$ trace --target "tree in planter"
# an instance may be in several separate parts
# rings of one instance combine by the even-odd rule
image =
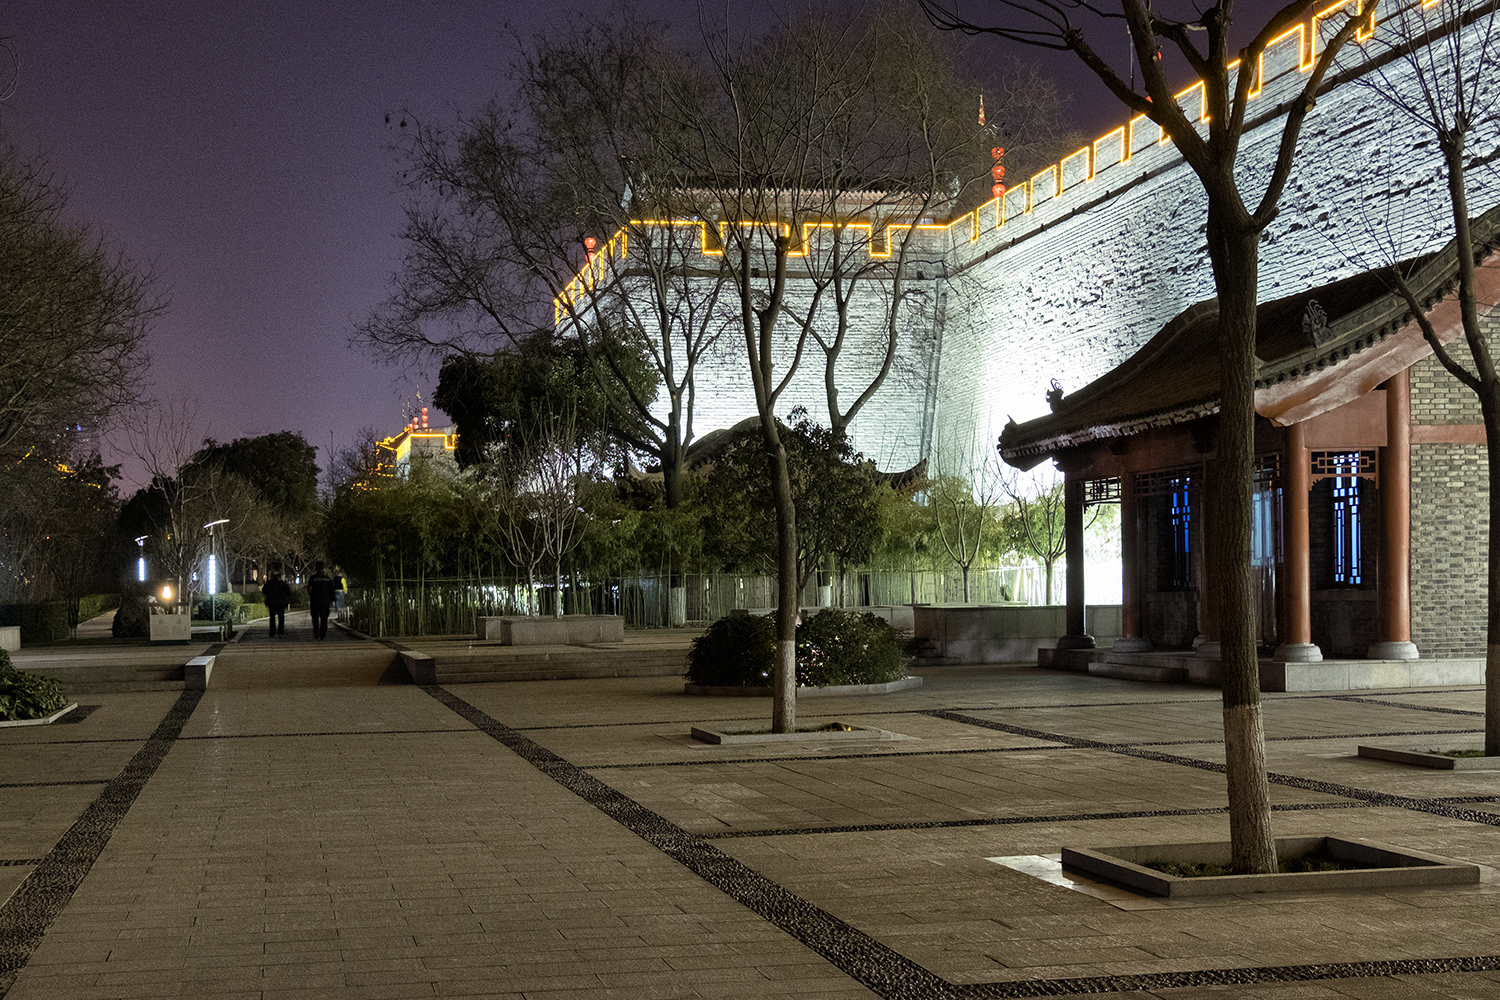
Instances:
[[[1219,421],[1210,481],[1211,522],[1208,546],[1215,572],[1211,581],[1220,615],[1222,692],[1232,864],[1237,874],[1277,871],[1266,774],[1251,568],[1256,319],[1259,242],[1275,216],[1294,162],[1299,134],[1325,76],[1342,47],[1366,21],[1353,11],[1328,16],[1338,29],[1323,41],[1300,92],[1285,106],[1280,139],[1267,176],[1237,171],[1261,54],[1311,12],[1305,0],[1297,0],[1277,11],[1231,60],[1232,0],[1174,18],[1144,0],[1120,0],[1118,11],[1074,0],[1015,0],[998,9],[995,22],[970,20],[942,0],[919,0],[938,28],[995,36],[1011,42],[1073,52],[1129,110],[1158,124],[1199,180],[1207,197],[1206,236],[1218,301]],[[1204,130],[1179,105],[1158,52],[1163,44],[1175,51],[1202,81]],[[1123,21],[1145,93],[1139,93],[1113,69],[1096,46]]]
[[[1425,157],[1446,181],[1446,216],[1413,197],[1393,199],[1396,209],[1422,213],[1414,227],[1409,220],[1363,219],[1387,254],[1380,272],[1404,299],[1440,365],[1476,396],[1483,420],[1488,458],[1488,529],[1484,755],[1500,757],[1500,372],[1479,311],[1495,304],[1482,300],[1477,266],[1495,249],[1496,232],[1478,233],[1469,216],[1468,175],[1475,171],[1494,172],[1491,155],[1500,126],[1500,29],[1492,13],[1480,13],[1458,0],[1430,0],[1381,9],[1381,23],[1368,44],[1374,58],[1371,71],[1355,80],[1401,119],[1436,141],[1404,151],[1402,169],[1414,172]],[[1467,365],[1444,344],[1411,280],[1417,264],[1405,269],[1398,265],[1407,248],[1396,245],[1394,234],[1414,231],[1427,247],[1446,235],[1457,266],[1460,327],[1469,357]]]

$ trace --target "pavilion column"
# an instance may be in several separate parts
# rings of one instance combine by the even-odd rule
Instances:
[[[1380,495],[1380,528],[1377,573],[1377,641],[1370,646],[1366,656],[1372,659],[1417,659],[1420,653],[1410,639],[1410,526],[1410,404],[1408,371],[1403,371],[1386,381],[1386,405],[1387,443],[1379,455]]]
[[[1085,495],[1085,482],[1080,478],[1066,477],[1064,485],[1065,520],[1064,528],[1066,579],[1066,634],[1058,639],[1057,649],[1091,649],[1095,647],[1095,639],[1086,632],[1085,603],[1084,505]]]
[[[1152,643],[1145,637],[1142,622],[1140,571],[1140,554],[1141,548],[1139,506],[1134,472],[1126,471],[1121,474],[1120,500],[1122,583],[1121,636],[1112,647],[1116,652],[1143,652],[1152,650]]]
[[[1293,423],[1286,428],[1283,456],[1283,511],[1284,557],[1283,590],[1285,615],[1283,641],[1273,655],[1274,659],[1287,662],[1315,662],[1323,660],[1321,650],[1311,640],[1311,608],[1309,502],[1311,485],[1310,458],[1305,443],[1305,429],[1302,423]]]

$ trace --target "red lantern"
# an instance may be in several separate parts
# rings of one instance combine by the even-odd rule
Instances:
[[[1005,169],[1002,164],[996,163],[992,168],[992,175],[997,183],[998,182],[1002,181],[1005,175]]]
[[[992,159],[998,160],[1002,158],[1005,152],[1004,147],[996,147],[992,149]]]
[[[997,183],[992,186],[992,191],[995,198],[1003,198],[1007,189],[1005,185]]]

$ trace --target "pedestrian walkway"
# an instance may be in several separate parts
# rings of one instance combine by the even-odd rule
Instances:
[[[990,997],[1102,994],[1134,998],[1490,998],[1500,993],[1500,771],[1423,772],[1354,756],[1361,740],[1478,744],[1484,692],[1474,688],[1265,699],[1277,834],[1365,836],[1485,866],[1479,885],[1158,900],[1064,876],[1052,859],[1063,847],[1214,841],[1227,838],[1218,699],[1203,688],[1104,680],[1025,667],[944,667],[925,670],[923,687],[889,696],[808,699],[802,721],[860,723],[898,738],[712,746],[688,738],[690,724],[749,729],[767,722],[763,700],[687,697],[674,677],[416,686],[403,682],[390,647],[342,634],[317,643],[304,613],[275,641],[258,624],[220,653],[209,691],[92,695],[70,723],[0,731],[0,997],[11,1000],[210,996],[217,998]]]

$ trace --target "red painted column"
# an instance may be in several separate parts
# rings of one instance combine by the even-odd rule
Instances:
[[[1311,487],[1310,458],[1305,443],[1305,428],[1299,423],[1286,427],[1282,464],[1284,571],[1283,577],[1285,618],[1282,643],[1273,654],[1276,660],[1296,662],[1316,662],[1322,659],[1321,650],[1311,641],[1309,500]]]
[[[1134,473],[1126,470],[1121,476],[1120,497],[1122,584],[1122,623],[1121,636],[1112,647],[1116,652],[1144,652],[1152,649],[1152,643],[1145,637],[1142,620],[1140,573],[1140,556],[1141,548],[1139,506]]]
[[[1374,659],[1417,659],[1420,653],[1410,639],[1410,569],[1411,559],[1410,536],[1411,518],[1410,495],[1410,400],[1408,371],[1403,371],[1388,380],[1385,387],[1387,444],[1380,452],[1380,508],[1381,514],[1377,574],[1377,641],[1369,647],[1367,657]]]

